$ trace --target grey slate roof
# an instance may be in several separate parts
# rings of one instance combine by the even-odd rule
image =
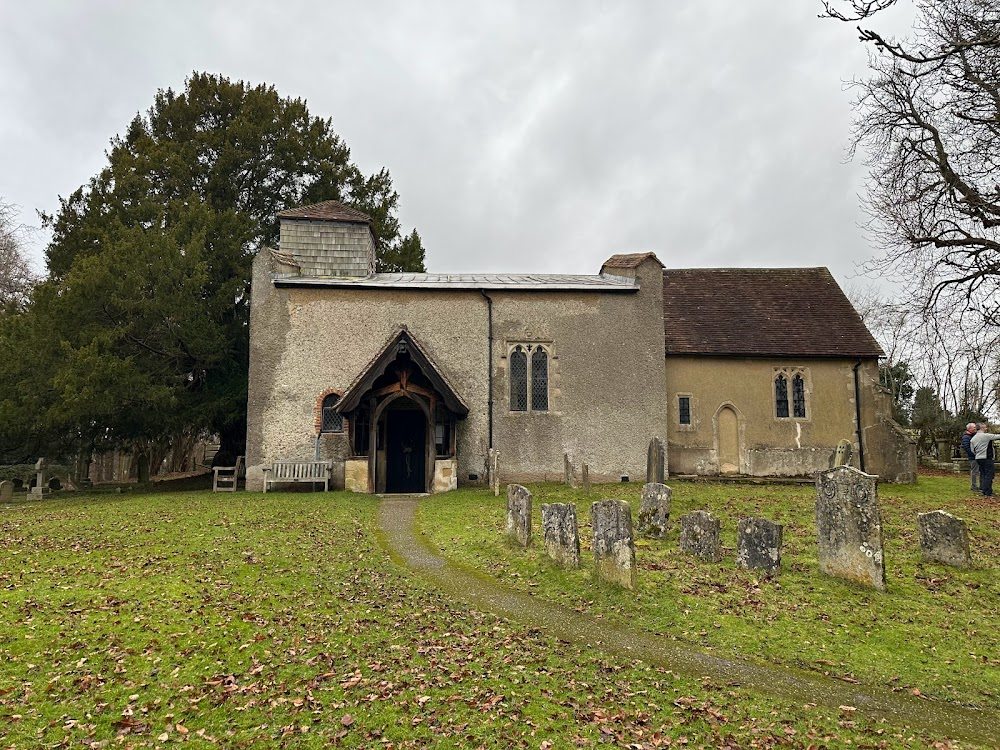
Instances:
[[[435,290],[471,290],[564,291],[634,292],[639,290],[638,280],[608,275],[534,274],[453,274],[431,273],[379,273],[372,276],[357,278],[336,278],[293,276],[275,276],[274,281],[275,286],[342,288],[397,288]]]

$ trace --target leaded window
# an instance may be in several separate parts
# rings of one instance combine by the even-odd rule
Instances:
[[[679,424],[686,425],[692,424],[691,423],[690,397],[686,396],[680,396],[678,399]]]
[[[353,439],[354,446],[353,453],[357,456],[363,456],[369,454],[371,425],[370,418],[370,411],[369,406],[365,405],[358,408],[352,415]]]
[[[531,407],[533,411],[548,411],[548,358],[544,349],[538,345],[532,354],[531,359]]]
[[[510,355],[509,360],[510,384],[510,411],[527,411],[527,372],[528,362],[526,353],[521,346],[517,346]]]
[[[783,374],[778,374],[775,380],[775,392],[776,414],[778,418],[787,418],[789,415],[788,390],[787,385],[787,380]]]
[[[801,374],[795,374],[792,380],[793,414],[795,418],[806,418],[805,388],[804,380]]]
[[[321,433],[341,433],[344,429],[344,423],[343,416],[336,411],[336,405],[339,400],[340,395],[331,393],[324,398],[322,403],[321,428]]]

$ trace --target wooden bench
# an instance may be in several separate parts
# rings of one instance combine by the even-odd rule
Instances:
[[[297,483],[303,482],[312,483],[322,482],[324,486],[324,491],[328,491],[332,468],[332,461],[273,461],[271,467],[264,467],[264,493],[266,493],[268,484]]]
[[[237,457],[235,466],[227,467],[213,467],[213,492],[224,491],[236,491],[239,480],[245,478],[245,460],[243,456]]]

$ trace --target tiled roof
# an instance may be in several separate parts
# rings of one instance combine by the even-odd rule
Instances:
[[[338,201],[330,200],[316,204],[298,207],[279,212],[277,216],[281,218],[333,221],[341,221],[370,224],[371,217]]]
[[[617,254],[612,256],[603,264],[602,268],[623,269],[632,269],[636,268],[647,259],[651,258],[662,265],[654,253],[650,252],[645,253]]]
[[[788,357],[884,357],[882,350],[827,268],[781,268],[777,269],[668,269],[664,271],[664,318],[666,354],[689,354]]]
[[[367,277],[347,278],[291,276],[279,276],[274,279],[275,286],[312,286],[346,288],[382,288],[478,290],[565,291],[635,292],[640,288],[637,280],[601,275],[513,274],[454,274],[432,273],[379,273]]]

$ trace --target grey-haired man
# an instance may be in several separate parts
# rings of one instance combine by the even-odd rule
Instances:
[[[970,477],[971,491],[974,493],[980,493],[980,479],[979,467],[974,454],[971,448],[971,440],[977,431],[977,426],[975,422],[971,422],[966,425],[966,429],[962,436],[961,443],[963,449],[970,462]]]
[[[970,440],[970,446],[975,455],[980,471],[980,485],[984,496],[993,497],[992,483],[994,476],[994,449],[993,444],[995,440],[1000,440],[1000,434],[994,434],[986,431],[987,425],[980,422],[975,436]]]

